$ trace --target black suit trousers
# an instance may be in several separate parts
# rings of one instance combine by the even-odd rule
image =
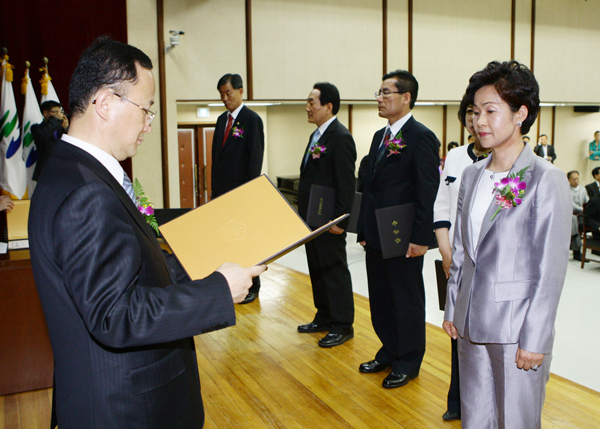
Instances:
[[[314,322],[318,324],[331,326],[330,333],[339,334],[351,334],[354,320],[354,309],[352,285],[350,273],[347,265],[346,250],[346,233],[336,234],[326,232],[305,245],[313,293],[314,304],[317,310]]]
[[[424,257],[406,258],[404,256],[383,260],[381,252],[367,246],[366,251],[366,263],[371,316],[374,329],[383,345],[374,358],[378,361],[391,364],[393,371],[409,375],[418,375],[425,350],[425,294],[422,273]]]

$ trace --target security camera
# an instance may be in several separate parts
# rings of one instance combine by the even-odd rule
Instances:
[[[170,30],[169,32],[171,35],[170,40],[170,44],[171,46],[175,46],[180,44],[180,35],[184,35],[184,31],[174,30]]]

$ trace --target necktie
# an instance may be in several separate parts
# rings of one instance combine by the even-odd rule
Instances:
[[[224,146],[228,136],[232,127],[233,122],[233,118],[231,114],[229,112],[228,114],[228,120],[224,136],[223,141],[223,146]]]
[[[123,179],[123,183],[122,185],[124,189],[130,198],[137,207],[137,198],[136,198],[132,183],[129,177],[126,172],[123,172],[124,176]]]
[[[319,139],[321,134],[318,128],[314,133],[312,137],[310,146],[309,147],[309,153],[308,151],[305,157],[304,163],[304,167],[308,161],[310,154],[310,150],[312,150],[316,145]]]
[[[389,141],[391,137],[391,131],[388,127],[383,141],[378,149],[376,156],[376,161],[375,166],[377,165],[383,156],[384,153],[387,148],[386,145]]]

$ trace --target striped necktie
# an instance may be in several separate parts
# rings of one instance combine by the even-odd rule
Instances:
[[[391,137],[391,129],[389,128],[388,127],[383,141],[378,149],[376,156],[376,161],[375,166],[379,163],[382,158],[384,153],[387,148],[386,145],[389,141]]]
[[[123,183],[122,185],[124,189],[134,204],[137,206],[137,198],[134,191],[132,183],[129,177],[125,171],[123,173]]]
[[[312,150],[316,145],[320,138],[321,134],[319,129],[317,129],[314,133],[311,140],[311,145],[310,143],[309,149],[305,157],[304,164],[305,167],[307,163],[310,155],[310,150]]]

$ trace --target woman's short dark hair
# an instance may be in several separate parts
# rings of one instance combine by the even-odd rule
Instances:
[[[484,69],[475,73],[470,79],[465,95],[473,100],[476,92],[484,86],[493,85],[499,95],[509,106],[513,112],[517,112],[522,105],[528,108],[528,114],[521,127],[521,134],[527,134],[537,117],[539,108],[539,86],[533,74],[526,66],[515,61],[502,62],[494,61],[489,63]]]
[[[466,92],[463,96],[463,97],[459,106],[458,113],[458,118],[462,125],[466,127],[466,112],[469,106],[474,104],[474,100],[473,102],[474,92],[473,94],[469,94]],[[468,97],[471,96],[471,98]]]
[[[319,100],[321,105],[324,106],[329,103],[333,104],[332,105],[332,114],[335,115],[338,113],[340,106],[340,95],[338,90],[336,86],[328,82],[319,82],[314,84],[313,89],[319,90],[320,92]]]
[[[72,76],[69,88],[69,108],[73,118],[83,115],[91,102],[94,95],[103,88],[110,88],[120,95],[125,95],[129,88],[124,83],[134,84],[138,81],[137,66],[147,69],[152,69],[152,63],[149,57],[137,48],[111,39],[106,36],[100,36],[82,54],[78,64]]]

